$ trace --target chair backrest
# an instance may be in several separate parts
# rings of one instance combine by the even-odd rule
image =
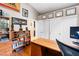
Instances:
[[[67,56],[79,56],[79,49],[74,48],[67,45],[63,43],[56,39],[56,40],[61,51],[62,55]]]

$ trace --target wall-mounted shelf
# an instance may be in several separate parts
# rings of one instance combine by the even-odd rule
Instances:
[[[2,18],[7,20],[11,19],[8,17],[0,16],[0,18]]]

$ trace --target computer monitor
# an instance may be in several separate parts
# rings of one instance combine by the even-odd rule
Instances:
[[[77,27],[70,27],[70,38],[79,39],[79,26],[75,26]]]

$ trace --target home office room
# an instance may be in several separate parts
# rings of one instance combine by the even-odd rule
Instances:
[[[79,37],[79,3],[0,3],[0,56],[79,56],[79,39],[78,41]]]

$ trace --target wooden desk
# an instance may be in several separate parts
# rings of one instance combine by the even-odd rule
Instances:
[[[61,55],[59,47],[58,47],[57,43],[55,41],[49,40],[43,38],[38,38],[38,39],[34,40],[31,42],[31,54],[32,56],[40,56],[43,55],[42,52],[44,53],[44,51],[46,52],[46,51],[53,52],[52,54]],[[45,51],[45,49],[48,49]],[[43,51],[42,51],[43,50]]]

